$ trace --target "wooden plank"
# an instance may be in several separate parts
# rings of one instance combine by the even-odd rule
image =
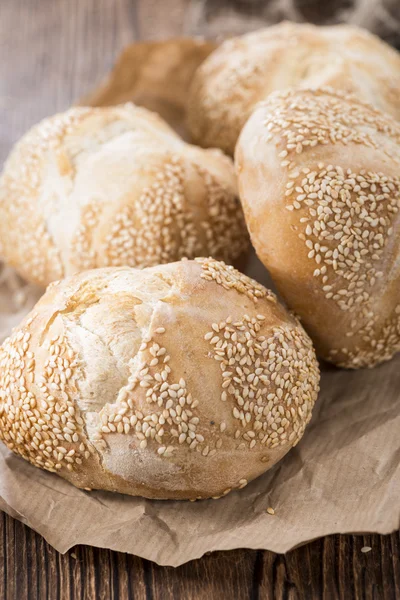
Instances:
[[[334,536],[315,541],[284,556],[262,551],[246,550],[212,553],[178,568],[162,567],[136,557],[101,549],[80,546],[61,556],[39,536],[24,525],[4,516],[0,529],[3,550],[0,550],[0,597],[6,600],[40,600],[44,598],[66,600],[180,600],[210,600],[228,598],[243,600],[256,598],[266,600],[323,599],[390,600],[400,597],[399,580],[400,576],[399,553],[400,538],[398,533],[387,536]],[[365,554],[360,551],[366,544],[372,547],[371,552]]]
[[[143,0],[137,2],[136,17],[138,32],[141,39],[163,39],[176,36],[181,36],[188,33],[187,18],[190,7],[192,3],[191,0],[170,0],[166,1],[154,0]]]
[[[27,0],[5,0],[1,3],[0,16],[0,54],[2,58],[0,84],[0,163],[4,160],[12,144],[34,123],[42,118],[65,108],[99,81],[110,68],[121,49],[135,38],[131,0]]]

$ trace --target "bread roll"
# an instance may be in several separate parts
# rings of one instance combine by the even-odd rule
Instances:
[[[45,120],[23,137],[9,157],[0,180],[0,239],[5,259],[25,278],[41,285],[82,270],[104,266],[124,266],[144,267],[204,254],[232,262],[247,249],[248,237],[237,195],[233,164],[218,150],[205,151],[185,143],[154,113],[129,104],[103,108],[73,108],[64,113]]]
[[[258,101],[265,99],[270,92],[295,87],[315,87],[328,86],[354,93],[400,120],[400,56],[395,50],[367,31],[346,25],[323,27],[307,24],[284,23],[257,31],[226,41],[201,64],[192,82],[188,105],[188,124],[195,142],[203,146],[217,146],[232,155],[241,129]]]
[[[272,293],[231,267],[211,259],[199,259],[138,270],[126,267],[92,270],[51,285],[36,307],[2,346],[0,358],[0,436],[9,448],[36,466],[55,472],[79,487],[111,490],[150,498],[193,499],[220,496],[245,485],[281,459],[302,436],[318,393],[319,372],[311,342],[299,324],[277,301]]]
[[[240,194],[253,243],[260,258],[269,270],[279,290],[291,308],[298,314],[315,343],[318,353],[326,359],[348,368],[371,367],[392,357],[400,348],[400,124],[390,117],[359,101],[355,97],[327,89],[274,93],[255,110],[243,129],[236,148],[236,160]]]

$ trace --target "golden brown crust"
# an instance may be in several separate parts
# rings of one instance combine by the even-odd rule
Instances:
[[[145,109],[129,105],[101,108],[75,108],[45,120],[30,131],[16,146],[5,166],[0,182],[0,232],[4,257],[28,280],[44,285],[56,279],[88,268],[127,265],[141,268],[182,258],[208,254],[232,263],[248,250],[248,238],[237,194],[233,166],[230,160],[217,150],[206,151],[184,143],[161,118]]]
[[[216,146],[233,155],[235,145],[241,129],[258,101],[265,99],[270,92],[295,87],[314,87],[329,86],[352,93],[400,119],[400,86],[399,82],[400,58],[397,52],[367,31],[348,25],[322,27],[309,24],[298,24],[286,22],[226,41],[201,64],[191,84],[188,106],[188,122],[194,141],[203,146]]]
[[[271,273],[280,291],[292,309],[298,314],[316,344],[317,350],[323,357],[345,367],[370,367],[392,357],[400,348],[400,226],[399,219],[400,197],[400,125],[390,117],[359,101],[353,96],[329,89],[320,89],[274,93],[256,109],[241,133],[237,147],[236,158],[240,194],[252,240],[258,254]]]
[[[55,472],[78,486],[103,489],[156,498],[194,499],[220,496],[241,487],[277,462],[302,436],[318,392],[319,372],[311,342],[296,320],[287,313],[271,292],[227,265],[211,259],[199,259],[140,270],[126,268],[91,270],[50,286],[30,315],[4,344],[0,352],[0,436],[10,449],[39,467]]]

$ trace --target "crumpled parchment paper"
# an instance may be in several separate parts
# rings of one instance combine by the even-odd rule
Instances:
[[[79,490],[55,475],[39,470],[11,453],[0,443],[0,508],[42,534],[51,545],[63,553],[76,544],[87,544],[132,553],[164,565],[178,566],[209,551],[245,547],[283,552],[317,537],[339,532],[369,532],[388,533],[399,527],[400,501],[400,404],[400,355],[393,360],[374,369],[352,372],[322,365],[322,389],[312,420],[300,444],[270,471],[241,490],[233,492],[222,499],[196,502],[154,501],[105,492],[87,492]],[[123,53],[113,72],[99,89],[87,96],[83,103],[99,106],[132,100],[157,111],[183,134],[185,93],[195,68],[214,47],[208,42],[187,39],[133,44]],[[2,340],[33,305],[42,291],[23,282],[10,268],[3,266],[0,273],[0,334]],[[270,285],[266,271],[254,256],[246,272],[264,284]],[[268,506],[274,509],[275,515],[267,513]]]

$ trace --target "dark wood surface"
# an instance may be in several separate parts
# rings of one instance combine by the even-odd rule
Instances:
[[[242,550],[214,553],[176,569],[159,566],[136,557],[101,549],[79,546],[61,556],[37,534],[21,523],[0,513],[0,600],[73,599],[97,600],[226,599],[236,600],[247,599],[386,599],[400,598],[400,534],[363,536],[339,535],[315,541],[284,556],[264,551]],[[4,159],[14,141],[32,124],[42,117],[63,109],[94,86],[110,68],[117,54],[127,43],[140,38],[166,37],[183,33],[206,33],[215,7],[219,13],[226,1],[178,0],[0,0],[0,163]],[[235,0],[236,8],[254,16],[266,4],[257,0]],[[365,545],[372,548],[367,554],[361,551]]]

